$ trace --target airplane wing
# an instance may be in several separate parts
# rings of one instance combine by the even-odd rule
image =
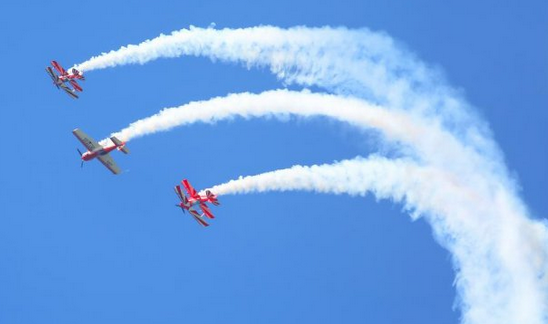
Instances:
[[[196,191],[190,184],[187,179],[183,179],[181,183],[182,183],[185,189],[191,197],[195,197],[199,195],[197,193]]]
[[[184,195],[181,190],[180,188],[181,187],[177,185],[176,187],[175,185],[175,191],[177,195],[181,201],[184,201],[183,197]]]
[[[200,203],[200,207],[202,211],[205,216],[211,219],[215,218],[213,214],[209,208],[205,203]]]
[[[51,78],[57,87],[60,87],[57,84],[57,77],[53,71],[51,67],[47,67],[46,70],[48,74]]]
[[[74,131],[73,129],[73,133],[78,139],[89,151],[93,151],[102,147],[101,145],[100,145],[92,138],[79,129],[75,129]]]
[[[178,185],[176,186],[175,187],[175,191],[177,195],[181,201],[185,206],[190,206],[188,199],[184,193],[182,191],[179,185]]]
[[[64,68],[59,65],[56,61],[52,61],[51,63],[56,70],[62,75],[66,75],[67,73],[64,69]]]
[[[199,224],[205,227],[209,226],[209,224],[203,220],[201,215],[195,210],[193,209],[189,209],[189,212]]]
[[[74,91],[68,87],[63,83],[62,83],[57,87],[61,87],[61,89],[65,91],[68,95],[74,99],[78,99],[79,98],[78,95],[76,95]]]
[[[106,155],[101,155],[97,156],[97,159],[114,174],[118,174],[122,172],[121,171],[120,169],[112,158],[109,154],[104,154]]]
[[[81,86],[75,81],[74,80],[70,80],[69,82],[74,88],[75,89],[78,91],[82,92],[83,90]]]

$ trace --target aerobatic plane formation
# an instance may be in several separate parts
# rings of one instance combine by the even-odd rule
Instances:
[[[83,144],[87,151],[83,153],[77,148],[80,155],[82,168],[85,162],[97,159],[114,174],[120,174],[121,170],[114,160],[110,155],[111,151],[118,150],[125,154],[129,154],[129,150],[126,147],[126,143],[113,136],[109,138],[113,145],[102,145],[78,128],[72,131],[75,137]],[[186,178],[180,182],[188,195],[188,197],[181,189],[180,185],[175,186],[175,191],[181,202],[177,206],[184,212],[188,211],[191,216],[201,225],[205,227],[210,226],[203,218],[207,218],[211,219],[215,218],[208,205],[208,203],[218,206],[219,204],[217,196],[207,189],[204,194],[198,193],[190,184]],[[75,68],[72,68],[67,71],[56,61],[51,61],[51,66],[46,67],[46,71],[57,88],[62,90],[74,99],[79,99],[77,92],[83,92],[82,87],[78,84],[78,80],[85,81],[83,73]],[[199,208],[200,212],[196,209]]]

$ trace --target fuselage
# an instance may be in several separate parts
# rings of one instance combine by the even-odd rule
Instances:
[[[104,147],[100,149],[98,149],[94,151],[89,151],[82,154],[81,159],[84,161],[89,161],[97,157],[98,156],[104,155],[109,153],[118,147],[119,146],[113,145],[112,146]]]
[[[188,210],[192,207],[196,205],[200,205],[200,203],[210,202],[207,196],[199,196],[199,198],[197,199],[192,197],[188,198],[187,199],[187,203],[181,202],[179,205],[180,207],[185,209]]]
[[[66,82],[72,79],[80,79],[82,78],[78,75],[68,74],[66,75],[60,75],[59,78],[61,81]]]
[[[66,82],[67,81],[63,81],[58,75],[55,79],[54,84],[58,86]]]
[[[58,85],[58,86],[65,83],[69,82],[71,78],[69,78],[65,76],[57,76],[56,81],[54,81],[54,84]]]

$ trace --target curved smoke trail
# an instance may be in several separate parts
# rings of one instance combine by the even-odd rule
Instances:
[[[111,134],[125,141],[162,131],[167,131],[173,128],[198,122],[211,123],[238,117],[247,119],[251,118],[270,117],[286,120],[288,116],[310,117],[321,116],[331,118],[358,128],[377,130],[387,142],[396,142],[401,150],[418,157],[426,163],[438,165],[459,174],[461,178],[476,182],[478,186],[483,182],[474,181],[476,175],[467,171],[476,168],[491,168],[489,164],[476,151],[465,146],[433,120],[418,117],[405,111],[389,110],[356,98],[346,97],[302,91],[275,90],[256,94],[247,93],[233,94],[204,101],[191,102],[179,107],[166,108],[154,115],[137,121],[118,132]],[[100,144],[107,144],[110,139],[104,139]]]
[[[412,215],[423,215],[433,227],[436,237],[451,249],[468,256],[461,261],[461,272],[456,282],[464,287],[463,297],[482,304],[464,308],[464,323],[543,323],[542,301],[545,296],[541,287],[536,287],[534,282],[529,282],[529,286],[513,286],[510,281],[516,278],[499,275],[498,271],[512,271],[516,273],[535,275],[528,270],[531,265],[542,270],[546,264],[546,259],[533,257],[529,261],[534,264],[511,263],[509,269],[502,269],[499,263],[493,260],[484,262],[494,257],[492,250],[502,245],[512,253],[520,253],[508,242],[517,239],[515,235],[489,236],[487,232],[496,231],[499,219],[478,220],[469,218],[471,214],[482,215],[490,218],[514,212],[510,207],[514,198],[500,192],[490,200],[486,200],[483,194],[446,171],[418,164],[411,159],[400,159],[390,160],[376,155],[366,159],[360,157],[331,164],[308,166],[297,165],[290,168],[244,177],[208,188],[219,195],[242,194],[275,191],[293,191],[297,190],[324,193],[364,196],[370,192],[380,199],[389,199],[404,204],[404,208]],[[511,220],[516,231],[520,231],[527,237],[546,238],[546,228],[542,223],[532,222],[524,218]],[[546,240],[521,240],[521,248],[528,253],[545,249]],[[506,298],[513,295],[521,300],[517,303],[509,302]],[[502,281],[493,288],[490,275]],[[482,313],[482,309],[489,309],[491,313]]]
[[[286,29],[269,26],[235,29],[191,28],[183,29],[145,41],[137,45],[128,45],[92,58],[75,66],[81,71],[90,71],[130,64],[143,64],[161,58],[171,58],[187,55],[208,57],[215,61],[239,62],[249,67],[266,67],[282,81],[307,86],[315,85],[335,93],[356,96],[392,109],[412,110],[422,114],[442,119],[445,126],[457,132],[477,149],[496,158],[501,158],[497,147],[490,139],[490,130],[471,110],[457,92],[447,85],[441,73],[430,68],[386,34],[363,29],[353,30],[326,27],[318,28],[297,27]]]
[[[295,93],[271,92],[273,105],[266,105],[265,100],[256,100],[258,113],[237,111],[224,104],[245,104],[253,95],[241,94],[188,105],[186,109],[170,109],[150,118],[135,123],[121,133],[130,138],[195,121],[216,121],[216,117],[198,116],[204,106],[217,112],[228,109],[223,118],[238,116],[247,118],[281,114],[320,115],[338,119],[360,127],[380,129],[387,141],[408,145],[412,150],[401,149],[409,158],[390,162],[377,158],[344,162],[330,166],[297,167],[239,180],[216,188],[224,193],[249,192],[260,190],[291,190],[289,177],[295,174],[309,180],[309,188],[297,187],[293,189],[323,191],[318,178],[327,174],[344,179],[346,172],[340,166],[344,164],[361,183],[355,183],[357,190],[349,185],[338,187],[339,192],[358,194],[370,190],[377,195],[404,202],[415,216],[423,215],[432,226],[439,242],[452,253],[463,323],[548,323],[548,236],[546,223],[531,219],[504,164],[503,158],[485,123],[474,114],[465,100],[447,84],[441,74],[424,64],[385,34],[362,29],[296,27],[287,29],[266,26],[244,29],[184,29],[92,58],[77,67],[85,71],[127,64],[144,63],[162,57],[176,57],[184,55],[206,56],[216,60],[240,62],[250,67],[267,67],[282,81],[306,86],[316,85],[342,97],[301,93],[299,102],[287,103],[285,98]],[[354,106],[355,114],[337,113],[339,109]],[[303,106],[301,113],[291,111],[297,104]],[[272,178],[287,181],[286,187],[280,182],[269,182]],[[371,117],[377,110],[381,117],[377,120]],[[179,116],[175,123],[165,116]],[[309,105],[309,100],[319,100],[313,105]],[[282,106],[292,106],[283,112]],[[327,187],[326,192],[337,192]],[[393,165],[401,166],[404,173]]]

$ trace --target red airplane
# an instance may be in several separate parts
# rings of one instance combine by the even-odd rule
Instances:
[[[211,219],[215,218],[208,206],[207,207],[206,203],[211,203],[216,206],[220,205],[215,194],[208,190],[205,191],[205,196],[198,193],[190,184],[185,178],[181,182],[189,196],[188,198],[182,191],[180,186],[178,185],[174,188],[177,195],[182,202],[176,205],[176,206],[181,208],[184,213],[187,209],[189,212],[199,224],[205,227],[210,225],[202,218],[205,216]],[[201,216],[193,207],[197,205],[199,206],[203,213]]]
[[[80,154],[82,161],[81,167],[85,161],[89,161],[97,158],[103,165],[109,169],[112,173],[117,174],[121,173],[120,169],[112,158],[109,153],[115,149],[119,150],[126,154],[129,154],[129,150],[125,146],[126,143],[121,141],[114,136],[110,138],[114,145],[110,146],[103,146],[99,144],[94,140],[79,129],[74,129],[73,133],[83,145],[87,148],[87,152],[83,153],[78,149],[77,149]]]
[[[52,66],[59,72],[59,75],[56,74],[51,67],[47,67],[46,70],[48,74],[52,79],[54,83],[58,89],[60,88],[66,92],[70,96],[75,99],[79,98],[75,91],[83,92],[82,87],[78,84],[76,80],[80,80],[85,81],[83,73],[74,68],[70,69],[70,72],[68,72],[60,65],[55,61],[51,61]],[[71,88],[66,84],[67,82],[74,88]]]

